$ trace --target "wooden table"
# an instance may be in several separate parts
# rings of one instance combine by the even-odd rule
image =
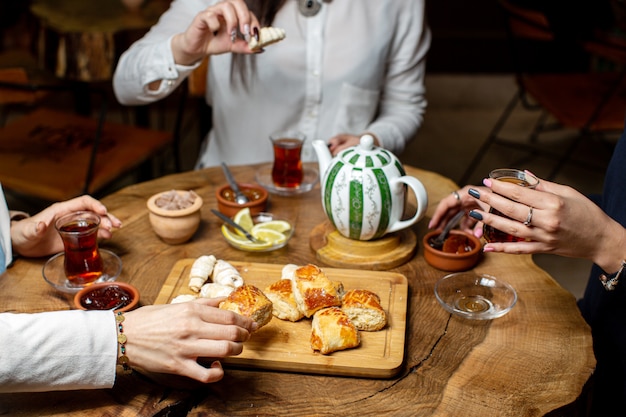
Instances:
[[[312,415],[484,416],[540,416],[575,402],[595,366],[590,331],[577,309],[574,297],[531,261],[531,257],[488,253],[475,270],[505,278],[518,290],[519,302],[507,316],[491,321],[471,321],[452,316],[440,307],[433,294],[434,283],[446,273],[426,265],[420,248],[412,260],[392,271],[406,275],[409,285],[405,361],[400,373],[391,379],[356,378],[228,368],[222,382],[188,390],[167,388],[176,381],[173,377],[156,382],[136,373],[119,377],[113,389],[75,392],[0,395],[0,414],[27,416],[53,415],[74,416],[163,416],[174,407],[188,407],[190,416],[218,415],[222,416],[245,415],[275,416]],[[294,197],[271,196],[271,211],[278,213],[297,210],[296,233],[286,248],[265,255],[242,252],[229,247],[219,232],[220,221],[208,211],[216,206],[214,189],[225,182],[220,167],[173,175],[122,189],[102,200],[125,224],[102,246],[120,254],[124,264],[121,280],[139,287],[142,305],[153,303],[173,265],[179,260],[212,253],[223,259],[277,264],[318,262],[309,245],[309,232],[325,220],[321,207],[319,185],[310,193]],[[201,228],[190,243],[177,246],[163,244],[151,231],[145,204],[148,197],[156,192],[174,188],[195,190],[204,200]],[[44,311],[70,308],[70,297],[55,291],[42,280],[41,268],[45,260],[20,260],[0,280],[0,311]],[[407,167],[408,173],[420,179],[428,190],[430,202],[427,216],[431,215],[438,201],[457,187],[453,182],[435,173]],[[232,167],[239,181],[253,181],[257,167]],[[413,228],[420,239],[426,231],[427,218]]]

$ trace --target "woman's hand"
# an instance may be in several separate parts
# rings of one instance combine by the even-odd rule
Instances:
[[[148,372],[174,374],[190,378],[205,383],[220,381],[224,373],[218,359],[240,354],[243,349],[243,344],[258,326],[252,320],[233,312],[216,308],[223,298],[206,299],[201,298],[191,302],[176,304],[145,306],[125,314],[124,331],[127,337],[126,354],[130,360],[130,365],[138,367]],[[210,367],[206,368],[198,363],[198,358],[207,358],[212,360]]]
[[[461,189],[454,192],[442,199],[438,205],[428,225],[429,229],[438,229],[444,227],[452,217],[462,210],[468,212],[472,210],[481,208],[487,210],[488,206],[482,203],[469,195],[469,189],[483,189],[484,192],[490,192],[486,187],[480,187],[466,186]],[[460,223],[460,228],[472,234],[479,238],[482,236],[482,223],[478,222],[474,219],[467,216],[464,216]]]
[[[605,214],[596,204],[571,187],[542,180],[534,190],[511,183],[489,179],[485,179],[482,183],[493,192],[483,192],[479,190],[478,201],[494,208],[509,218],[491,214],[485,208],[473,210],[472,215],[479,218],[484,222],[504,232],[525,239],[521,242],[497,243],[487,243],[483,249],[487,251],[514,253],[548,253],[591,260],[609,273],[617,271],[626,254],[626,230],[618,223]],[[523,225],[529,216],[531,206],[533,211],[529,225]]]
[[[110,238],[112,234],[112,229],[121,227],[121,221],[107,212],[107,208],[99,201],[88,195],[84,195],[67,201],[53,204],[34,216],[11,223],[11,239],[14,252],[27,257],[37,257],[49,255],[63,251],[63,243],[55,227],[56,220],[65,215],[77,211],[85,210],[94,212],[100,216],[101,221],[98,233],[100,238]]]
[[[191,65],[210,55],[215,55],[229,52],[238,53],[253,53],[248,46],[248,42],[251,36],[258,36],[260,24],[256,17],[251,13],[243,0],[223,0],[207,8],[196,16],[185,32],[175,35],[172,40],[172,51],[176,64]]]

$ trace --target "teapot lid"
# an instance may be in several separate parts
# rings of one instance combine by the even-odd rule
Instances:
[[[345,163],[362,168],[380,168],[394,162],[396,158],[392,153],[385,149],[374,145],[374,139],[372,135],[366,134],[361,137],[360,144],[345,150],[341,154],[341,158]]]

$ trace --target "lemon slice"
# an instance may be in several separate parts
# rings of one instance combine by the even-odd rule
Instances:
[[[222,225],[221,230],[224,237],[232,244],[237,247],[244,248],[250,250],[264,250],[272,247],[272,243],[268,241],[257,243],[253,242],[242,236],[238,233],[233,231],[226,225]]]
[[[254,225],[251,231],[252,233],[256,230],[265,229],[273,230],[282,233],[288,232],[291,228],[291,225],[287,221],[281,220],[273,220],[264,222]]]
[[[254,237],[263,241],[268,242],[272,245],[278,245],[283,243],[286,241],[286,237],[283,233],[270,229],[257,228],[257,229],[253,228],[251,233]]]
[[[250,209],[246,207],[235,214],[233,221],[242,227],[242,228],[250,233],[254,225],[250,210]],[[241,236],[244,236],[243,232],[237,231],[235,232]]]

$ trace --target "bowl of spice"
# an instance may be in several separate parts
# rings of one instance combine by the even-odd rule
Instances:
[[[218,210],[229,217],[234,217],[238,212],[244,208],[249,208],[252,216],[257,215],[262,212],[265,212],[268,199],[268,191],[261,186],[252,184],[238,183],[241,192],[247,197],[249,201],[245,203],[237,203],[235,200],[235,193],[228,184],[219,187],[216,191],[216,197],[218,205]]]
[[[442,248],[435,248],[430,243],[432,239],[441,233],[441,230],[432,231],[426,234],[423,239],[424,257],[428,264],[440,270],[453,272],[470,270],[477,264],[480,258],[482,246],[480,240],[471,234],[457,229],[452,229],[446,239],[445,238]]]
[[[74,295],[74,304],[77,309],[86,310],[98,310],[129,311],[137,306],[140,298],[138,290],[130,284],[121,282],[103,282],[89,285]]]
[[[197,230],[199,226],[201,218],[201,208],[203,204],[203,200],[194,191],[176,190],[171,190],[156,194],[149,198],[147,202],[150,222],[154,231],[165,243],[172,244],[180,244],[189,240]]]

